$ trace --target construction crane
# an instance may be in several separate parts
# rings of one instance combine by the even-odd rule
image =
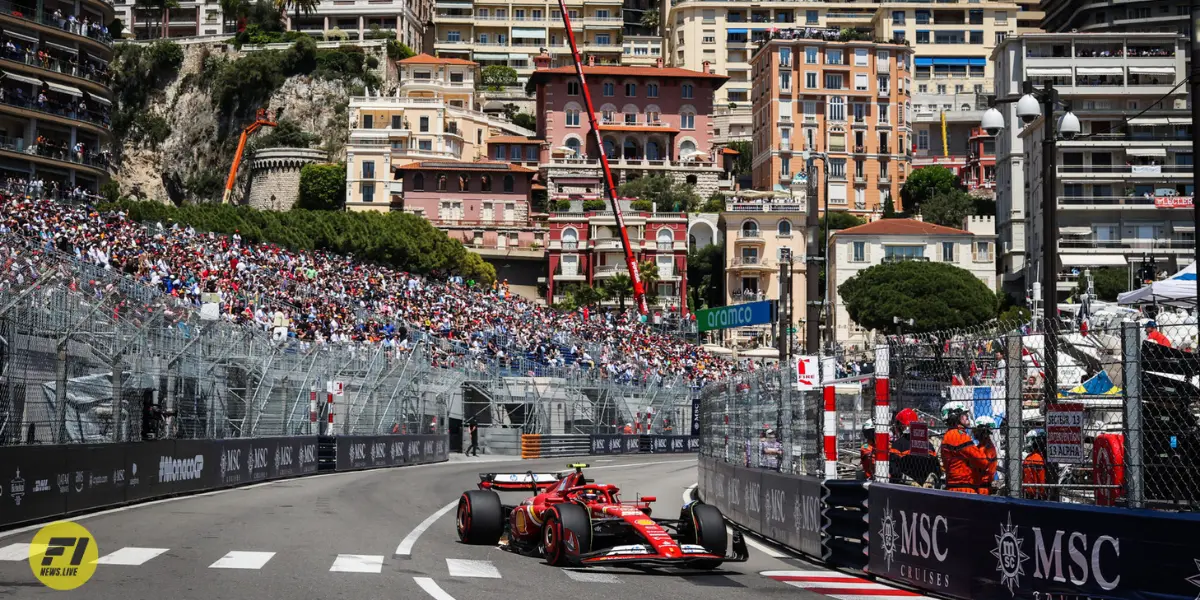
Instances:
[[[277,123],[271,120],[269,113],[266,109],[257,109],[256,114],[255,121],[244,128],[241,134],[233,162],[227,180],[223,196],[222,204],[229,204],[237,174],[243,155],[248,136],[263,127],[275,127]]]
[[[607,186],[609,199],[614,213],[616,223],[620,233],[628,269],[632,283],[634,299],[640,315],[644,316],[649,315],[644,286],[638,268],[637,261],[632,249],[619,202],[613,177],[605,151],[591,96],[586,81],[583,66],[572,28],[565,0],[558,0],[576,71],[583,94],[592,134],[599,152],[601,163]]]

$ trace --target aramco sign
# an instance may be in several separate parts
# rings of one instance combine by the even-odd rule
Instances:
[[[772,321],[772,301],[760,301],[732,306],[714,308],[697,311],[695,316],[700,332],[722,329],[768,324]]]

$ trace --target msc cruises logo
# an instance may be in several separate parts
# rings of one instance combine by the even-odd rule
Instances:
[[[880,532],[880,547],[883,552],[887,570],[891,571],[891,564],[894,559],[899,536],[895,528],[896,523],[890,505],[889,500],[884,510],[884,515],[881,520],[882,526]]]
[[[1011,594],[1015,596],[1015,588],[1020,586],[1020,576],[1025,574],[1022,564],[1031,558],[1023,552],[1022,546],[1024,539],[1018,536],[1019,527],[1012,524],[1011,519],[1011,513],[1008,513],[1008,524],[1000,524],[1000,534],[994,537],[997,546],[990,552],[998,561],[997,571],[1001,574],[1000,583],[1008,588]]]

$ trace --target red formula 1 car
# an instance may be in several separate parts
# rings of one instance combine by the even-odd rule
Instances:
[[[507,549],[526,555],[543,556],[549,564],[563,566],[666,566],[710,570],[726,562],[744,562],[749,556],[741,533],[732,534],[732,552],[727,554],[730,541],[722,514],[716,507],[697,502],[684,506],[678,519],[652,518],[650,504],[656,497],[642,497],[633,502],[620,502],[617,486],[596,483],[585,478],[582,470],[587,464],[571,464],[573,471],[562,473],[489,473],[480,475],[479,489],[464,492],[459,501],[456,522],[459,539],[468,544],[491,545],[504,542]],[[531,493],[535,494],[516,505],[502,504],[498,491]]]

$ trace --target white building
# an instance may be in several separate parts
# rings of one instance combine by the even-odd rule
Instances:
[[[1187,104],[1187,86],[1174,87],[1186,78],[1185,38],[1172,33],[1031,34],[1005,40],[993,54],[998,99],[1020,98],[1022,82],[1029,80],[1039,89],[1049,80],[1081,121],[1081,134],[1075,139],[1058,141],[1056,200],[1058,213],[1059,289],[1064,296],[1072,287],[1075,277],[1086,268],[1137,266],[1144,256],[1155,256],[1158,268],[1170,271],[1187,265],[1196,252],[1191,212],[1193,130]],[[1041,118],[1025,126],[1016,115],[1015,102],[997,106],[1005,116],[1006,128],[997,138],[997,199],[999,262],[1002,288],[1021,299],[1041,277],[1042,129]]]
[[[830,238],[828,293],[830,301],[835,308],[833,325],[836,341],[848,350],[863,350],[870,347],[872,334],[851,320],[837,288],[867,268],[886,262],[909,260],[944,262],[971,272],[990,289],[996,290],[995,254],[995,217],[971,217],[964,223],[966,229],[957,229],[910,219],[883,219],[833,233]]]

